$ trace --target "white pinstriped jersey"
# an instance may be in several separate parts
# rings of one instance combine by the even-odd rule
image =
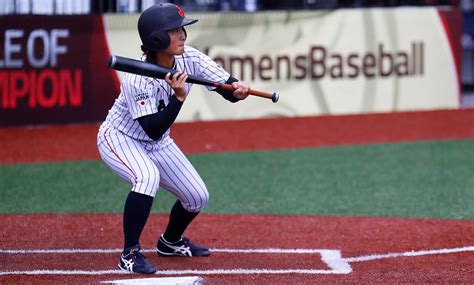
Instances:
[[[163,79],[153,78],[134,74],[126,73],[121,83],[121,92],[108,114],[106,120],[106,124],[110,125],[131,138],[142,141],[152,141],[144,131],[136,119],[143,116],[152,114],[157,112],[168,104],[170,98],[174,93],[169,84]],[[203,53],[190,46],[185,46],[183,55],[175,56],[175,64],[172,69],[185,72],[189,75],[193,75],[218,82],[225,82],[231,75],[220,67],[211,59]],[[169,128],[162,137],[161,141],[169,136]],[[192,86],[191,83],[186,83],[187,94]],[[146,56],[142,56],[140,60],[144,61]],[[215,87],[208,87],[212,91]]]

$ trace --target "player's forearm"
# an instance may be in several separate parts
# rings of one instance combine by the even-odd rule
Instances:
[[[214,90],[221,95],[227,100],[233,103],[234,103],[240,100],[234,96],[232,91],[217,89],[218,90]],[[230,76],[228,80],[227,79],[226,84],[232,84],[230,83],[235,82],[240,81],[232,76]]]
[[[156,140],[160,139],[163,134],[167,131],[174,122],[180,111],[183,102],[179,101],[175,96],[171,96],[169,104],[161,111],[150,115],[144,116],[137,119],[141,126],[145,132],[151,139]]]

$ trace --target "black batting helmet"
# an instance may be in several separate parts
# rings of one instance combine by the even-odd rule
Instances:
[[[184,12],[180,6],[169,3],[161,3],[148,8],[141,13],[138,22],[138,30],[142,43],[142,50],[146,49],[154,51],[165,49],[170,45],[170,39],[167,31],[195,23],[199,20],[186,18]]]

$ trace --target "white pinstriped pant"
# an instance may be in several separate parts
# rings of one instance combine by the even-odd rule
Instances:
[[[207,204],[209,197],[208,191],[202,179],[190,162],[173,141],[170,137],[166,137],[162,143],[152,142],[142,142],[135,140],[112,128],[105,127],[101,127],[99,131],[97,144],[102,159],[116,174],[132,184],[132,191],[147,195],[154,197],[160,186],[171,193],[179,199],[185,209],[191,212],[198,212]]]

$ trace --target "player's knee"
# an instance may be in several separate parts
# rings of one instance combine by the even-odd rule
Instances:
[[[206,188],[205,191],[200,191],[198,195],[196,195],[187,203],[183,203],[183,205],[186,209],[187,211],[194,212],[199,212],[208,204],[209,198],[209,193]]]
[[[204,194],[201,197],[200,210],[204,208],[208,203],[209,199],[209,192],[206,190]]]
[[[160,172],[157,171],[153,172],[149,172],[136,178],[134,187],[133,191],[154,197],[159,189],[160,177],[159,173]]]

